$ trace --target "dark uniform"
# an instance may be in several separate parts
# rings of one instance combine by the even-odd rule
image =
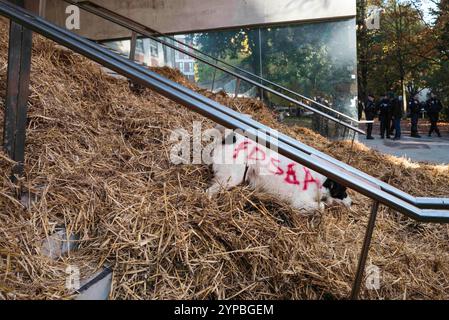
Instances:
[[[372,101],[368,100],[365,105],[364,111],[365,113],[366,120],[371,121],[376,117],[377,113],[377,109],[375,104],[374,101]],[[367,126],[367,139],[373,139],[372,134],[373,125],[372,123],[368,123]]]
[[[391,114],[393,119],[395,135],[394,139],[400,139],[401,135],[401,120],[403,116],[403,108],[402,106],[403,102],[400,98],[396,98],[392,100],[391,110]],[[393,131],[392,129],[391,132]]]
[[[413,98],[411,98],[408,105],[410,113],[411,121],[411,136],[416,138],[420,138],[420,136],[418,132],[418,126],[419,116],[421,109],[421,107],[419,101]]]
[[[358,100],[358,118],[359,122],[361,120],[363,111],[365,107],[364,103],[362,102],[360,98]]]
[[[377,109],[379,110],[380,132],[381,138],[384,139],[385,137],[385,132],[388,139],[389,137],[390,139],[390,125],[392,117],[391,114],[391,100],[385,97],[378,103],[378,105]]]
[[[438,127],[439,115],[443,107],[442,106],[441,101],[436,98],[431,98],[427,103],[426,111],[427,111],[431,123],[431,127],[429,132],[429,136],[431,136],[434,130],[436,132],[439,137],[441,137],[441,134]]]

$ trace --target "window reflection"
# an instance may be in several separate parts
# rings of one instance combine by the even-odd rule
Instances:
[[[322,109],[315,101],[355,118],[357,114],[356,101],[357,94],[356,45],[355,19],[313,23],[207,32],[175,36],[176,40],[191,45],[212,56],[243,69],[249,71],[310,98],[314,101],[299,100],[319,109]],[[185,54],[166,47],[150,39],[139,39],[136,56],[149,66],[168,66],[177,68],[187,77],[201,87],[215,91],[225,91],[230,94],[235,94],[237,88],[239,96],[260,98],[279,113],[281,120],[314,128],[327,136],[341,136],[341,132],[332,124],[313,116],[305,110],[300,109],[287,101],[268,92],[257,89],[252,85],[243,81],[239,85],[235,78]],[[129,52],[129,40],[107,44],[125,52]],[[192,50],[169,39],[163,39],[188,52]]]

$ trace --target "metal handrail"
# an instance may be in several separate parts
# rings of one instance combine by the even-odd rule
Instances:
[[[324,153],[310,147],[309,146],[281,133],[278,133],[278,139],[302,151],[315,156],[331,164],[336,166],[341,170],[345,170],[361,179],[363,179],[381,189],[409,203],[422,209],[449,209],[449,198],[439,198],[419,197],[415,197],[407,193],[361,171]],[[266,126],[262,125],[251,119],[243,119],[242,121],[251,126],[257,127],[257,129],[266,133],[267,133],[273,130]],[[232,117],[239,118],[240,114],[232,109],[226,110],[222,110],[222,106],[214,102],[213,107],[224,112]],[[200,95],[198,99],[203,100],[204,97]],[[73,2],[70,0],[62,0],[71,3]],[[89,2],[88,0],[80,3]],[[98,13],[90,12],[94,14]]]
[[[108,16],[114,16],[123,21],[126,22],[127,26],[134,25],[141,29],[146,30],[160,37],[163,37],[177,43],[198,53],[216,62],[215,64],[219,63],[255,78],[268,84],[298,97],[319,106],[324,109],[345,118],[353,123],[361,124],[372,123],[375,121],[371,120],[364,120],[362,121],[351,117],[343,113],[329,107],[308,97],[262,77],[244,69],[217,58],[194,47],[166,34],[149,27],[141,23],[119,14],[90,1],[84,1],[78,2],[71,0],[61,0],[63,1],[77,6],[87,11],[97,15],[99,12],[103,12]],[[104,18],[111,21],[105,17]]]
[[[58,43],[63,45],[84,56],[138,83],[148,87],[166,97],[214,121],[232,129],[240,129],[247,133],[249,138],[259,143],[277,147],[279,153],[348,187],[374,200],[369,223],[367,229],[364,243],[358,266],[351,297],[356,300],[359,292],[376,218],[379,202],[417,221],[426,222],[449,223],[449,210],[429,210],[421,209],[381,189],[375,187],[367,181],[359,178],[344,170],[337,170],[330,168],[327,162],[318,161],[314,154],[307,153],[278,139],[275,132],[265,133],[257,128],[262,125],[255,121],[253,126],[245,122],[246,118],[239,114],[238,118],[230,116],[231,110],[227,107],[220,105],[220,110],[214,107],[217,103],[210,99],[204,97],[192,90],[188,89],[177,83],[167,79],[112,52],[95,43],[52,24],[23,9],[9,3],[4,0],[0,0],[0,14]]]
[[[57,42],[62,44],[79,53],[127,77],[137,81],[186,106],[231,129],[240,129],[253,134],[262,143],[267,142],[271,145],[279,144],[279,153],[343,184],[363,194],[397,210],[417,220],[430,222],[441,217],[444,222],[449,221],[449,211],[442,211],[443,215],[439,215],[437,210],[421,209],[393,195],[389,194],[382,189],[374,188],[371,183],[345,171],[326,168],[326,164],[320,161],[313,155],[320,154],[320,152],[310,147],[313,153],[306,152],[277,138],[277,132],[255,121],[241,116],[237,118],[230,116],[236,112],[173,81],[169,80],[110,51],[95,43],[55,25],[3,0],[0,0],[2,5],[0,12],[11,19]],[[265,132],[258,128],[268,128]],[[286,136],[282,135],[284,141]],[[354,182],[355,177],[358,181]],[[217,104],[220,108],[216,108]]]
[[[278,137],[285,142],[302,150],[315,155],[325,160],[366,180],[380,188],[410,203],[423,209],[449,209],[449,198],[432,198],[414,197],[388,184],[344,163],[316,150],[312,151],[310,147],[282,134]],[[133,27],[129,26],[134,24],[137,28],[165,36],[165,35],[140,23],[127,18],[89,1],[75,2],[71,0],[61,0],[76,5],[92,14],[97,15],[109,21],[116,23],[122,22],[122,26],[137,32],[142,32],[131,28]],[[169,39],[173,40],[186,46],[222,63],[227,64],[227,63],[214,58],[201,51],[189,46],[171,37]],[[266,132],[270,130],[268,127],[263,126],[258,129]],[[237,112],[231,112],[231,116],[238,117]],[[246,120],[253,126],[255,121]],[[158,38],[153,38],[157,41]],[[185,51],[183,53],[189,53]],[[337,111],[333,109],[329,110]]]
[[[116,13],[106,9],[100,10],[96,7],[84,6],[80,6],[83,2],[79,3],[71,0],[61,0],[63,1],[77,6],[89,12],[106,20],[114,23],[160,43],[165,46],[189,56],[212,67],[253,85],[272,94],[310,111],[347,128],[355,132],[365,135],[365,131],[348,123],[310,106],[291,97],[279,92],[256,81],[241,75],[224,67],[218,65],[208,60],[198,56],[173,44],[154,36],[151,31],[149,31],[147,27],[133,21]],[[334,112],[339,112],[328,107],[326,107]],[[316,102],[312,100],[314,104],[318,104]]]

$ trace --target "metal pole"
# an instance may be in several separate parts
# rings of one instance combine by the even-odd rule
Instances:
[[[29,91],[31,64],[32,32],[18,24],[11,21],[10,23],[7,84],[3,142],[5,151],[10,158],[18,163],[13,169],[13,180],[15,175],[22,176],[25,156],[26,125],[27,119],[27,107]],[[11,1],[19,5],[24,5],[24,1]]]
[[[240,84],[241,80],[238,78],[236,78],[236,82],[235,93],[234,98],[237,98],[240,88]]]
[[[137,37],[138,35],[134,30],[131,35],[130,51],[129,56],[129,60],[133,62],[135,62],[136,53],[137,41]],[[131,91],[136,94],[140,94],[144,91],[144,87],[140,85],[129,80],[129,86]]]
[[[352,290],[351,295],[351,300],[357,300],[359,295],[362,279],[363,281],[363,276],[368,255],[371,241],[375,225],[375,223],[379,206],[379,202],[374,200],[372,207],[369,221],[366,232],[361,254],[359,259],[357,271]]]
[[[262,52],[262,38],[261,29],[259,26],[258,30],[258,34],[259,50],[259,74],[260,78],[263,78],[263,72],[262,67],[263,69]],[[264,102],[264,91],[261,87],[260,91],[261,99],[262,102]],[[261,85],[263,83],[262,80],[260,81]]]
[[[137,42],[137,33],[133,31],[132,33],[131,40],[130,49],[129,60],[134,61],[135,59],[136,48]]]
[[[214,68],[213,79],[212,78],[211,92],[213,92],[215,84],[217,69],[218,68]],[[216,63],[217,65],[217,62]]]
[[[48,0],[41,0],[39,4],[39,15],[44,18],[46,17],[46,7],[47,3],[45,2]]]

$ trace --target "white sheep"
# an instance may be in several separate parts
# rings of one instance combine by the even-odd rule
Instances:
[[[222,142],[217,144],[213,150],[212,158],[214,175],[213,184],[207,191],[209,196],[216,194],[222,189],[228,190],[242,183],[246,182],[255,189],[266,192],[290,203],[295,208],[306,211],[323,210],[325,206],[337,202],[349,207],[352,202],[346,191],[346,187],[277,153],[255,142],[240,134],[227,130],[221,126],[217,126],[221,133],[227,132]]]

